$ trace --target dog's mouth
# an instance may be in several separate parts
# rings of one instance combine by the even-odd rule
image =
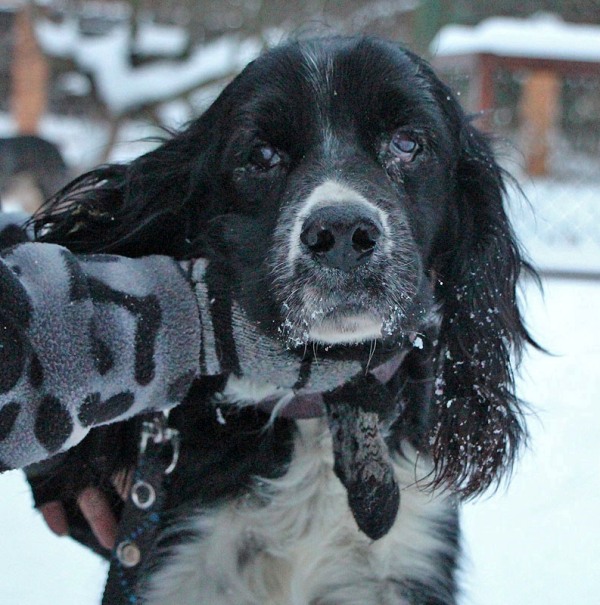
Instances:
[[[309,341],[324,345],[347,344],[357,344],[367,341],[377,340],[382,338],[383,321],[373,313],[358,313],[352,309],[346,310],[338,309],[333,312],[326,314],[312,325],[308,332]]]
[[[280,330],[290,346],[305,346],[310,343],[327,346],[336,345],[356,345],[377,341],[392,341],[399,338],[410,321],[407,305],[391,301],[386,297],[364,294],[357,296],[355,292],[350,292],[346,295],[336,293],[332,297],[326,293],[315,297],[310,288],[308,295],[300,289],[295,290],[283,307],[283,322]]]
[[[323,407],[332,439],[335,474],[347,490],[348,504],[359,529],[372,540],[380,539],[388,533],[396,521],[400,500],[400,493],[394,469],[385,439],[385,428],[401,414],[399,399],[395,390],[376,377],[376,369],[394,356],[401,357],[411,348],[410,335],[419,332],[427,309],[431,309],[431,293],[426,286],[416,252],[407,232],[398,226],[398,238],[403,244],[387,249],[385,236],[381,236],[381,250],[375,250],[368,261],[351,268],[335,266],[338,258],[322,260],[318,249],[295,258],[293,270],[276,273],[276,298],[281,306],[282,322],[280,330],[290,348],[304,351],[313,349],[314,354],[341,360],[360,360],[365,372],[332,391],[322,393]],[[284,267],[288,257],[276,256],[276,267]]]

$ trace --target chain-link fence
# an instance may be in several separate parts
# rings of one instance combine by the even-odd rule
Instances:
[[[507,167],[518,179],[522,192],[512,190],[511,209],[515,229],[533,261],[544,274],[574,274],[600,277],[600,77],[568,77],[562,80],[560,99],[560,116],[553,132],[549,133],[546,175],[534,177],[527,174],[523,168],[526,163],[523,150],[528,148],[526,125],[519,123],[516,89],[520,86],[519,73],[511,78],[505,73],[497,83],[498,108],[494,113],[494,131],[502,138],[509,141],[513,152],[508,154]]]

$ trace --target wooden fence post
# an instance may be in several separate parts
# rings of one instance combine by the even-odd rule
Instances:
[[[548,174],[549,170],[548,162],[552,137],[556,134],[560,105],[560,98],[561,80],[557,73],[547,70],[536,70],[529,73],[523,85],[520,104],[521,124],[521,137],[525,156],[527,173],[533,176],[543,176]]]
[[[37,134],[40,119],[46,109],[49,68],[47,60],[40,49],[36,39],[33,24],[33,13],[31,5],[27,4],[15,15],[14,28],[14,41],[11,68],[11,111],[19,134]]]

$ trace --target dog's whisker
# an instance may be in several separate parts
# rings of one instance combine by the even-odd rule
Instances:
[[[370,344],[370,350],[368,359],[366,364],[365,371],[365,375],[368,373],[373,357],[375,353],[377,341],[373,339]]]
[[[312,344],[313,353],[313,357],[315,365],[318,365],[319,362],[317,354],[318,346],[317,342],[313,341]]]

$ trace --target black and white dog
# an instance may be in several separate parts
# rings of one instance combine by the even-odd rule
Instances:
[[[31,197],[35,200],[35,193],[29,193],[26,197],[24,209],[30,213],[36,210],[38,205],[55,193],[68,182],[69,176],[68,168],[57,146],[53,143],[40,137],[32,135],[21,135],[0,139],[0,198],[7,196],[13,191],[20,191],[29,183],[38,190],[37,203],[33,202],[27,203]]]
[[[393,43],[368,38],[330,38],[287,43],[250,63],[201,117],[156,150],[125,166],[106,166],[78,180],[59,202],[57,212],[43,220],[46,240],[58,241],[74,250],[219,258],[245,312],[260,325],[275,326],[279,336],[322,357],[377,348],[387,334],[403,332],[411,344],[388,386],[394,393],[382,431],[400,493],[399,513],[387,531],[375,541],[359,530],[350,509],[348,495],[334,468],[331,433],[325,418],[276,417],[250,406],[215,415],[213,395],[219,381],[199,381],[170,419],[183,433],[182,455],[169,489],[160,551],[144,586],[144,603],[179,605],[449,605],[457,603],[456,567],[459,554],[458,501],[488,488],[509,470],[524,432],[519,403],[514,394],[512,364],[529,337],[518,310],[514,288],[524,264],[503,209],[504,177],[484,136],[472,126],[452,94],[424,61]],[[102,428],[66,457],[114,470],[131,464],[131,426]],[[231,400],[265,397],[260,385],[239,383],[225,390]]]

